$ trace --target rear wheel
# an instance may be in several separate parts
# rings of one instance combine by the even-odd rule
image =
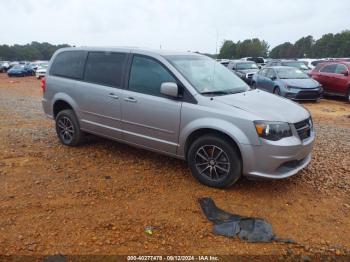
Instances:
[[[79,123],[75,114],[73,110],[69,109],[65,110],[63,110],[59,112],[56,118],[56,133],[62,144],[69,146],[77,146],[82,143],[84,138],[84,134],[80,129]]]
[[[190,147],[188,153],[188,162],[192,173],[201,183],[211,187],[222,188],[228,187],[232,185],[241,177],[242,165],[239,154],[235,146],[228,140],[222,137],[214,135],[206,135],[197,139]]]
[[[281,92],[279,87],[275,87],[273,93],[279,96],[281,95]]]

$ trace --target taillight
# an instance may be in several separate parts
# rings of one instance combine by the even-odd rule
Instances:
[[[42,78],[41,83],[41,87],[44,94],[46,90],[46,79],[44,78]]]

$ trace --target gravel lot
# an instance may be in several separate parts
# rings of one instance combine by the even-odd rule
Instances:
[[[8,78],[4,73],[0,75],[0,254],[20,254],[24,255],[39,254],[142,254],[184,255],[207,254],[271,255],[288,256],[296,254],[314,255],[319,253],[333,255],[350,254],[350,105],[338,99],[324,99],[319,103],[304,103],[312,113],[316,127],[317,135],[312,161],[308,168],[291,178],[279,181],[251,181],[242,179],[230,189],[218,190],[202,186],[193,178],[184,162],[99,138],[92,137],[86,145],[78,148],[68,148],[61,145],[55,135],[52,122],[44,116],[40,105],[41,96],[40,81],[33,78]],[[211,234],[212,225],[201,212],[197,199],[206,196],[212,197],[220,208],[238,214],[265,218],[272,224],[277,236],[294,238],[299,244],[252,244]],[[147,235],[144,231],[147,226],[153,226],[153,235]]]

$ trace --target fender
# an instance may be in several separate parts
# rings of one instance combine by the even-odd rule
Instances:
[[[207,118],[202,118],[192,121],[185,126],[181,127],[181,132],[179,136],[179,141],[178,154],[181,158],[185,156],[185,148],[186,142],[188,138],[192,133],[201,129],[211,129],[219,131],[229,136],[238,146],[240,151],[242,151],[242,145],[252,145],[250,144],[259,145],[260,143],[257,137],[256,141],[250,141],[246,133],[248,133],[240,129],[232,123],[227,121],[216,118],[206,117]],[[255,129],[252,125],[252,128],[255,132]]]
[[[55,94],[52,100],[53,101],[51,106],[52,110],[56,102],[60,100],[64,101],[70,105],[73,109],[79,120],[81,116],[78,104],[76,102],[73,98],[65,93],[60,92]]]

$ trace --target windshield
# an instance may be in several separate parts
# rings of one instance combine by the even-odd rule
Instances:
[[[278,77],[281,79],[305,79],[309,78],[305,73],[300,70],[296,68],[280,68],[276,70],[277,72]]]
[[[283,65],[286,66],[294,67],[302,70],[306,70],[310,69],[302,62],[299,62],[295,61],[297,62],[283,62]]]
[[[208,57],[196,55],[173,55],[171,56],[165,56],[166,59],[188,80],[199,93],[217,93],[226,94],[244,92],[250,89],[249,88],[244,81],[239,78],[228,69],[224,66],[212,59]]]
[[[24,65],[15,65],[14,64],[13,69],[23,69],[24,67]]]
[[[258,66],[254,63],[238,63],[236,66],[237,70],[243,70],[254,69],[258,69]]]

